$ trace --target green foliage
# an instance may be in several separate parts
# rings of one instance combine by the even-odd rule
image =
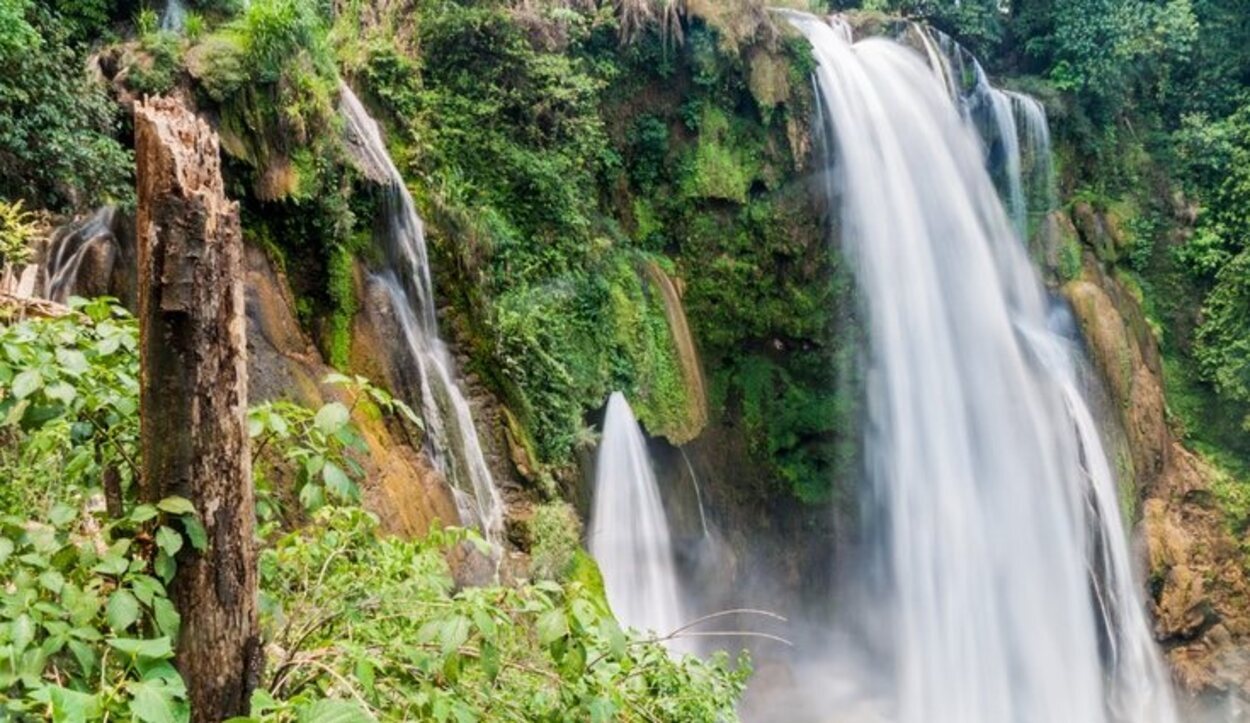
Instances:
[[[420,542],[377,536],[375,520],[359,510],[330,508],[317,515],[312,528],[286,536],[262,556],[264,622],[281,653],[269,668],[272,672],[257,719],[305,719],[313,708],[333,699],[349,720],[663,721],[736,720],[734,705],[748,670],[743,663],[731,672],[723,654],[706,663],[693,658],[674,659],[658,644],[621,630],[599,599],[577,583],[456,589],[443,552],[452,544],[482,543],[463,531],[436,532]]]
[[[139,93],[149,95],[158,95],[167,93],[174,87],[180,67],[180,49],[179,40],[173,35],[166,33],[149,33],[144,35],[141,44],[142,53],[136,62],[129,67],[128,85]]]
[[[0,573],[7,582],[0,608],[0,711],[15,717],[42,715],[53,720],[106,720],[123,716],[151,723],[189,719],[185,687],[171,661],[180,618],[167,594],[168,575],[160,576],[153,568],[152,549],[171,555],[183,546],[184,538],[170,526],[157,526],[161,509],[140,505],[120,520],[106,520],[101,512],[82,511],[83,496],[76,497],[71,505],[61,501],[45,511],[47,521],[33,521],[28,511],[0,516]],[[173,498],[162,503],[165,508],[190,509],[187,501]]]
[[[607,609],[593,564],[577,548],[576,519],[566,507],[546,507],[538,513],[539,558],[571,582],[456,590],[446,558],[451,545],[488,546],[470,531],[436,531],[420,542],[380,536],[375,519],[357,508],[324,506],[314,512],[310,528],[285,535],[261,554],[262,616],[274,657],[252,703],[255,720],[735,720],[734,706],[749,671],[744,661],[731,671],[723,654],[709,662],[672,658],[658,643],[620,629]],[[0,328],[0,472],[6,480],[0,509],[0,709],[5,717],[90,721],[124,718],[154,723],[188,720],[185,688],[171,662],[180,619],[166,592],[182,547],[206,545],[203,527],[189,501],[172,497],[149,506],[124,499],[122,509],[106,513],[95,503],[112,463],[137,460],[135,324],[123,310],[104,300],[74,303],[75,313],[59,318],[24,320]],[[259,406],[248,417],[260,477],[273,468],[264,450],[280,450],[276,458],[295,465],[305,487],[318,486],[345,503],[354,496],[353,468],[342,456],[356,438],[348,423],[354,409],[334,401],[315,412],[279,403]],[[358,404],[420,424],[412,409],[360,378],[332,375],[324,381],[348,387]]]
[[[87,303],[75,300],[76,313],[57,318],[20,320],[0,327],[0,416],[3,421],[3,458],[13,475],[0,496],[42,494],[53,480],[68,489],[100,487],[99,480],[111,469],[117,476],[117,486],[125,491],[138,475],[135,464],[138,434],[137,328],[133,319],[120,307],[104,300]]]
[[[130,155],[113,137],[118,129],[118,115],[104,88],[83,73],[85,53],[73,35],[78,28],[49,5],[28,0],[0,0],[0,103],[0,197],[27,199],[32,205],[56,208],[87,207],[111,200],[124,202],[133,197],[129,179]],[[97,3],[87,3],[84,8],[96,7]],[[52,4],[71,6],[69,2]]]
[[[686,193],[697,198],[729,200],[742,203],[746,201],[750,183],[755,175],[750,159],[742,150],[750,145],[736,142],[731,132],[728,118],[718,109],[708,105],[704,110],[699,126],[699,142],[694,156],[692,172],[687,176]]]
[[[1221,394],[1242,402],[1250,402],[1250,249],[1240,252],[1216,273],[1216,285],[1204,303],[1202,323],[1198,330],[1195,354],[1205,377],[1210,380]]]
[[[315,512],[328,504],[349,505],[361,502],[360,488],[356,481],[364,473],[354,456],[369,451],[351,420],[359,404],[379,415],[394,415],[421,430],[424,424],[408,405],[359,376],[351,377],[332,372],[322,383],[342,386],[352,395],[351,407],[337,401],[328,402],[315,410],[286,401],[265,402],[251,407],[248,412],[248,433],[253,445],[253,472],[256,485],[258,518],[264,523],[281,521],[292,527],[300,518],[283,510],[282,490],[274,488],[274,480],[288,480],[305,514]]]
[[[0,270],[7,266],[21,266],[27,262],[33,251],[32,245],[38,237],[40,229],[32,213],[23,209],[23,201],[19,199],[11,203],[0,200]]]
[[[338,122],[334,101],[338,78],[327,36],[327,29],[314,0],[255,0],[245,13],[206,37],[187,52],[187,68],[210,100],[220,106],[223,148],[246,162],[257,172],[253,182],[256,196],[269,200],[291,196],[313,198],[322,189],[315,165],[296,163],[302,151],[314,159],[330,154],[326,146],[337,146],[336,129]]]
[[[74,312],[58,318],[21,320],[0,327],[0,475],[7,481],[0,495],[0,574],[7,583],[0,599],[0,701],[7,716],[43,715],[56,720],[102,720],[124,716],[143,721],[187,720],[185,687],[170,661],[180,619],[165,589],[175,571],[175,557],[184,544],[205,545],[203,527],[188,500],[170,497],[154,505],[133,503],[130,492],[137,472],[137,341],[134,320],[108,300],[73,301]]]
[[[530,554],[532,572],[535,579],[561,581],[569,578],[577,562],[576,557],[580,545],[582,527],[575,510],[567,503],[560,501],[537,506],[530,522],[531,545]]]

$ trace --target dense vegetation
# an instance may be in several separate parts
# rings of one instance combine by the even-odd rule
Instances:
[[[456,588],[445,555],[453,546],[485,543],[465,530],[437,531],[419,542],[379,537],[375,518],[358,508],[352,453],[357,438],[347,405],[332,401],[314,412],[283,403],[259,405],[249,414],[260,491],[262,620],[269,643],[267,673],[253,699],[254,720],[366,721],[371,720],[712,720],[729,718],[749,667],[729,671],[724,656],[707,663],[670,657],[659,643],[622,630],[609,613],[598,579],[582,565],[576,538],[553,533],[542,542],[547,577],[517,587]],[[0,709],[6,717],[30,714],[68,722],[126,717],[153,723],[188,719],[184,683],[170,662],[181,616],[166,594],[182,546],[207,544],[197,511],[183,498],[167,498],[154,505],[136,504],[133,489],[138,432],[137,327],[126,311],[104,299],[57,318],[9,319],[0,331],[0,472],[8,482],[0,492],[0,575],[6,582],[0,602]],[[373,407],[376,414],[412,414],[405,406],[364,382],[337,377],[326,381],[352,386],[353,404]],[[293,530],[283,522],[277,492],[263,482],[293,474],[307,523]]]

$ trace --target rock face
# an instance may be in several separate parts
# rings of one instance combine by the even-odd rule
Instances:
[[[1063,287],[1082,328],[1094,361],[1104,380],[1115,412],[1127,436],[1133,474],[1122,476],[1136,481],[1130,495],[1142,508],[1137,534],[1145,543],[1155,632],[1181,688],[1191,695],[1186,704],[1194,709],[1231,697],[1250,700],[1250,656],[1245,651],[1250,642],[1250,587],[1240,546],[1225,524],[1224,517],[1209,490],[1214,471],[1184,447],[1168,425],[1158,347],[1137,301],[1117,280],[1105,274],[1088,252],[1082,276]],[[1106,228],[1106,223],[1087,217],[1076,224],[1087,233]]]
[[[237,204],[225,198],[216,133],[184,106],[170,99],[156,98],[135,106],[140,345],[141,496],[151,504],[175,495],[192,501],[209,543],[203,550],[184,545],[169,592],[183,618],[174,659],[186,682],[194,718],[213,722],[247,713],[263,660],[258,622],[255,517],[250,448],[246,426],[247,378],[242,271],[242,237]]]

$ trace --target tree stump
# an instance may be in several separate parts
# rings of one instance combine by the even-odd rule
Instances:
[[[207,533],[207,548],[198,551],[186,543],[180,552],[169,593],[183,619],[174,659],[187,684],[194,721],[216,721],[247,713],[250,696],[260,672],[261,650],[258,627],[255,512],[246,421],[247,381],[241,231],[237,204],[226,199],[220,170],[219,139],[209,126],[176,100],[157,97],[134,105],[138,195],[138,276],[141,359],[140,381],[142,464],[140,497],[151,503],[176,494],[192,501]]]

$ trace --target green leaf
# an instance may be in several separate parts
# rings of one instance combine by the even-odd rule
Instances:
[[[176,555],[183,545],[183,540],[182,536],[167,526],[161,526],[156,533],[156,543],[160,549],[172,557]]]
[[[316,510],[324,506],[325,502],[322,486],[314,483],[307,483],[300,489],[299,498],[305,509],[311,511]]]
[[[164,598],[156,598],[153,602],[153,611],[158,630],[162,633],[172,638],[176,637],[179,631],[180,623],[180,616],[172,602]]]
[[[322,470],[322,476],[328,491],[342,499],[350,500],[354,498],[354,492],[355,488],[351,480],[339,466],[327,460]]]
[[[482,637],[487,641],[493,642],[497,635],[497,626],[493,617],[486,611],[479,609],[475,609],[472,613],[474,623]]]
[[[45,389],[45,394],[49,399],[60,402],[66,405],[73,401],[77,394],[77,390],[67,382],[61,381],[48,385]]]
[[[170,637],[166,636],[153,639],[141,639],[113,638],[106,641],[109,646],[134,658],[149,660],[155,660],[172,658],[173,654]]]
[[[87,720],[98,717],[100,713],[100,706],[97,696],[57,686],[49,686],[46,688],[49,698],[52,720],[58,723],[83,723]]]
[[[173,696],[167,687],[151,682],[131,681],[126,685],[133,697],[130,703],[130,710],[134,717],[145,723],[176,723],[173,706]]]
[[[185,534],[194,549],[199,552],[205,552],[208,548],[207,532],[199,520],[194,517],[189,516],[181,518]]]
[[[64,576],[59,572],[55,570],[48,570],[39,575],[39,581],[41,586],[54,594],[59,594],[64,586]]]
[[[173,558],[162,551],[158,551],[154,564],[154,569],[158,577],[167,584],[171,581],[173,576],[176,571],[176,563]]]
[[[608,723],[615,720],[616,708],[612,701],[606,698],[598,697],[590,702],[589,707],[591,718],[591,723]]]
[[[15,398],[20,400],[29,396],[43,386],[43,378],[37,370],[26,370],[16,376],[13,381],[12,386],[12,392]]]
[[[298,719],[302,723],[373,723],[376,719],[356,703],[351,701],[327,698],[315,702],[300,709]]]
[[[110,597],[106,610],[106,617],[110,626],[114,632],[123,632],[138,620],[141,611],[139,602],[129,590],[116,590]]]
[[[171,496],[163,499],[156,504],[160,510],[170,514],[179,515],[195,514],[194,504],[182,496]]]
[[[490,643],[484,643],[481,648],[480,660],[483,671],[489,680],[493,682],[498,676],[501,666],[500,653],[498,647]]]
[[[330,435],[346,424],[350,417],[349,409],[341,403],[333,402],[320,407],[314,418],[314,424],[326,435]]]
[[[156,517],[159,513],[154,506],[147,504],[143,504],[135,507],[128,516],[131,521],[135,523],[142,523],[147,521]]]
[[[79,351],[71,349],[59,348],[56,352],[56,358],[60,369],[71,376],[77,377],[89,370],[89,364],[85,355]]]
[[[442,623],[439,637],[443,655],[445,655],[458,649],[467,640],[470,629],[470,620],[462,615],[455,615]]]
[[[14,652],[19,653],[25,650],[34,639],[35,631],[35,623],[29,615],[25,614],[21,614],[10,623],[10,639]]]
[[[548,645],[566,636],[569,631],[566,618],[562,609],[553,609],[545,612],[538,618],[536,627],[541,645]]]
[[[7,560],[14,550],[15,546],[13,541],[5,537],[0,537],[0,564],[3,564]]]
[[[49,519],[55,527],[62,528],[78,516],[78,511],[75,507],[64,504],[57,504],[49,511]]]

